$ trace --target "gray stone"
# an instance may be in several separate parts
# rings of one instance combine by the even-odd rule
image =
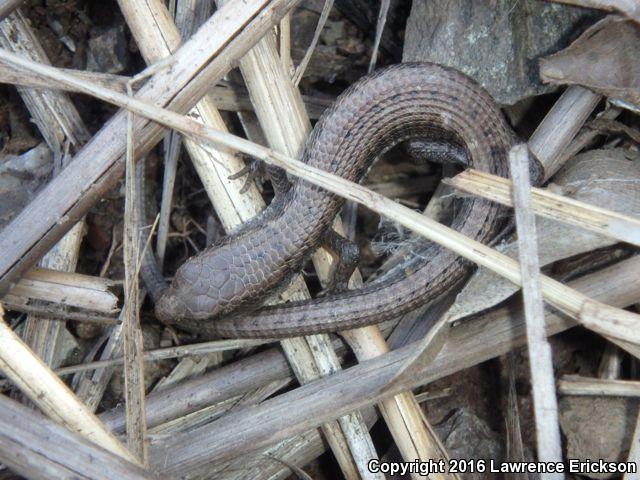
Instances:
[[[52,367],[57,368],[63,365],[78,363],[81,359],[79,358],[80,350],[80,346],[76,338],[65,328],[61,328],[59,334],[55,355],[52,361]]]
[[[105,73],[119,73],[127,69],[128,62],[130,57],[123,24],[114,27],[95,29],[91,32],[91,37],[88,43],[89,45],[87,59],[87,70]]]
[[[576,8],[549,2],[534,0],[433,0],[414,0],[410,16],[407,22],[403,61],[428,61],[453,67],[468,74],[484,86],[499,103],[511,105],[526,97],[551,91],[555,88],[541,84],[538,72],[538,59],[565,47],[600,15],[592,10]]]
[[[614,461],[615,462],[626,461],[638,412],[638,399],[615,397],[563,397],[559,403],[561,428],[567,442],[566,455],[568,459]],[[600,479],[614,478],[615,474],[602,474],[591,473],[583,475],[589,478]]]
[[[52,171],[52,154],[46,144],[42,144],[20,155],[6,155],[0,156],[0,229],[6,225],[29,202],[49,177]]]
[[[485,460],[488,466],[490,459],[499,464],[503,459],[503,450],[499,435],[490,429],[486,423],[467,408],[460,408],[436,427],[437,432],[445,447],[451,459],[468,460]],[[474,472],[462,476],[467,480],[481,480],[489,478],[493,478],[493,474]]]

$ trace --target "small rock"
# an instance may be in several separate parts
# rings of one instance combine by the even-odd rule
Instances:
[[[60,329],[55,355],[52,361],[52,368],[57,368],[63,365],[76,363],[79,360],[71,361],[77,358],[80,350],[79,344],[75,337],[64,327]]]
[[[7,224],[32,198],[36,192],[50,176],[52,169],[51,150],[43,143],[20,155],[7,155],[0,157],[0,228]]]
[[[463,460],[484,460],[488,463],[490,459],[499,464],[503,459],[503,448],[498,434],[490,429],[486,423],[466,408],[460,408],[436,427],[439,437],[443,441],[450,458]],[[490,474],[486,473],[467,473],[464,478],[470,480],[480,480],[492,478]]]
[[[638,403],[637,399],[619,397],[563,397],[559,403],[560,413],[560,424],[567,443],[566,452],[567,459],[592,460],[601,459],[605,461],[614,462],[626,461],[638,412]],[[614,474],[605,474],[591,473],[583,475],[589,478],[600,479],[614,478]]]
[[[92,29],[87,56],[87,70],[108,73],[119,73],[127,69],[129,61],[129,55],[126,38],[123,25],[107,28],[108,29],[100,28]]]
[[[339,40],[345,36],[345,22],[339,20],[335,21],[328,19],[321,33],[320,39],[323,43],[327,45],[331,45],[336,44]]]
[[[76,322],[75,329],[74,329],[76,334],[80,339],[87,340],[93,339],[97,337],[104,331],[103,326],[97,323],[83,322]]]
[[[550,87],[541,85],[538,73],[538,58],[562,49],[599,15],[590,10],[534,0],[479,0],[471,2],[464,0],[415,0],[413,4],[410,16],[407,22],[403,61],[428,61],[450,66],[467,74],[483,85],[499,103],[510,105],[529,96],[551,91]]]

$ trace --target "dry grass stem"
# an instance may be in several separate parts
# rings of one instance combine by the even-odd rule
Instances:
[[[145,386],[142,331],[139,318],[140,300],[139,294],[138,261],[140,254],[140,221],[137,206],[136,172],[134,142],[134,115],[130,111],[128,119],[125,177],[126,181],[123,244],[125,277],[124,300],[123,312],[124,316],[123,328],[124,332],[123,341],[125,390],[124,388],[127,424],[127,441],[129,448],[143,464],[147,463],[145,396]],[[128,94],[133,95],[130,88]]]
[[[640,220],[636,218],[591,205],[539,188],[531,188],[533,210],[536,214],[591,231],[625,242],[640,246]],[[450,179],[444,180],[447,184],[466,192],[512,207],[513,203],[511,196],[511,182],[507,179],[487,173],[469,169]]]
[[[292,73],[293,65],[291,54],[291,15],[288,14],[284,16],[279,25],[278,32],[278,41],[279,55],[284,68],[287,73]]]
[[[208,97],[218,110],[235,112],[246,111],[252,111],[253,107],[246,91],[243,87],[222,82],[209,90]],[[126,93],[126,87],[132,78],[127,76],[62,68],[62,70],[76,77],[121,93]],[[45,88],[52,89],[69,90],[68,87],[50,85],[44,80],[40,78],[34,78],[19,71],[7,67],[0,72],[0,83],[5,83],[39,89]],[[317,119],[333,102],[331,98],[303,95],[303,99],[310,118]]]
[[[44,417],[37,412],[12,400],[6,396],[0,395],[0,461],[18,475],[12,475],[5,470],[1,474],[6,478],[27,478],[35,480],[64,479],[125,480],[151,480],[157,478],[151,473],[113,453],[89,441],[80,435]]]
[[[17,282],[6,296],[2,298],[2,302],[11,305],[27,305],[30,300],[42,300],[60,305],[80,308],[99,313],[113,314],[117,312],[118,298],[111,290],[115,283],[109,279],[74,273],[63,272],[55,270],[36,268],[28,272]]]
[[[1,303],[6,310],[20,312],[37,316],[36,320],[46,319],[46,321],[59,321],[63,322],[68,320],[87,323],[95,323],[105,325],[116,325],[120,323],[117,317],[96,314],[92,312],[82,311],[72,311],[52,305],[41,306],[22,303],[12,303],[7,301],[7,297],[4,297]]]
[[[176,132],[170,132],[165,138],[164,144],[165,148],[164,157],[164,164],[162,190],[162,194],[155,251],[158,264],[161,268],[164,263],[164,259],[169,232],[169,227],[174,185],[175,183],[178,161],[182,145],[182,138],[180,134]]]
[[[219,340],[194,344],[150,350],[143,352],[142,357],[143,361],[148,362],[159,361],[167,359],[205,355],[218,352],[237,350],[253,347],[273,342],[275,340],[249,340],[237,339],[235,340]],[[124,363],[124,358],[120,357],[107,360],[89,362],[57,369],[56,372],[60,376],[83,371],[119,365]]]
[[[0,305],[0,370],[35,404],[50,418],[74,431],[79,433],[103,448],[130,461],[137,462],[127,450],[103,425],[39,357],[35,355],[9,327],[4,321],[4,313]]]
[[[528,143],[530,151],[541,163],[544,168],[544,176],[546,180],[554,175],[569,158],[562,154],[566,148],[598,104],[602,97],[588,89],[578,86],[569,86],[562,94],[530,137]]]
[[[304,74],[317,45],[319,39],[333,6],[334,0],[324,0],[324,4],[312,40],[294,74],[292,79],[293,85],[297,87]]]
[[[371,73],[375,68],[377,61],[380,43],[386,22],[391,0],[382,0],[380,3],[380,7],[376,25],[376,31],[375,38],[370,61],[368,68],[368,72]]]
[[[590,378],[577,375],[565,375],[557,381],[558,392],[563,395],[584,396],[611,396],[640,397],[640,382],[631,380],[608,379],[598,378]]]
[[[526,145],[520,144],[512,148],[509,154],[509,162],[513,186],[512,192],[515,211],[519,256],[522,281],[522,289],[531,379],[533,395],[538,460],[546,462],[562,462],[562,452],[551,348],[546,337],[543,299],[540,283],[540,269],[538,256],[535,218],[530,194],[531,184],[529,174],[529,157]],[[555,472],[544,477],[552,479],[564,479],[564,473]]]

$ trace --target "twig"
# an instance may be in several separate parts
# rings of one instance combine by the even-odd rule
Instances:
[[[329,16],[331,10],[333,6],[334,0],[325,0],[312,40],[293,76],[293,85],[297,87],[304,74],[318,42],[319,38]]]
[[[22,277],[2,300],[10,304],[17,305],[25,304],[30,300],[40,300],[54,303],[63,306],[69,306],[102,313],[112,313],[117,312],[118,297],[110,291],[115,282],[107,279],[80,274],[47,269],[37,268],[29,271]]]
[[[236,85],[230,86],[224,86],[218,85],[209,92],[216,106],[221,110],[235,111],[237,112],[253,110],[253,106],[245,89]],[[307,113],[311,119],[318,119],[324,111],[331,106],[335,101],[331,98],[303,95],[303,99]]]
[[[512,148],[509,154],[510,171],[513,182],[513,201],[515,212],[525,317],[530,371],[533,394],[538,460],[545,462],[562,462],[562,453],[551,349],[545,334],[543,301],[539,277],[540,273],[537,249],[537,238],[533,208],[529,191],[531,187],[529,175],[529,157],[526,145],[520,144]],[[565,479],[563,472],[546,473],[542,478],[557,479]]]
[[[142,334],[139,317],[139,310],[140,304],[138,282],[138,260],[140,256],[139,234],[140,230],[140,220],[136,206],[137,202],[135,154],[134,147],[134,115],[129,112],[128,119],[125,177],[126,179],[123,243],[125,277],[124,300],[124,326],[123,347],[124,355],[125,401],[127,416],[127,441],[129,448],[143,464],[147,464],[145,397],[145,385]],[[133,91],[129,89],[129,96]]]
[[[544,176],[546,180],[554,175],[568,158],[562,154],[570,142],[601,99],[600,95],[582,87],[576,86],[569,86],[547,114],[530,138],[528,144],[531,152],[541,163],[544,168]]]
[[[90,85],[69,76],[52,67],[36,64],[6,52],[0,52],[0,60],[39,75],[45,76],[56,82],[65,83],[85,93],[90,94],[180,131],[186,135],[208,140],[218,145],[238,150],[260,159],[269,164],[284,168],[291,174],[304,179],[344,198],[355,201],[390,219],[478,264],[488,268],[520,286],[521,276],[518,263],[512,259],[455,231],[393,201],[379,195],[360,185],[227,133],[215,130],[189,118],[139,100],[96,86]],[[603,334],[637,353],[634,345],[640,344],[640,331],[636,328],[640,315],[602,305],[546,276],[540,275],[542,292],[546,301],[581,322],[588,328]]]
[[[3,19],[23,3],[23,0],[0,0],[0,19]]]
[[[0,461],[25,478],[44,480],[52,478],[89,478],[97,480],[148,480],[155,478],[150,472],[144,471],[141,467],[122,458],[42,416],[36,412],[4,396],[0,396]]]
[[[107,255],[101,267],[99,272],[98,277],[102,278],[106,277],[110,267],[113,256],[119,246],[116,237],[116,229],[112,227],[111,236],[111,241]]]
[[[598,130],[590,127],[588,122],[564,150],[560,162],[564,164],[569,159],[578,154],[582,150],[591,144],[602,133]],[[610,107],[596,115],[596,120],[614,120],[621,112],[620,108]]]
[[[376,31],[375,38],[368,70],[370,74],[375,68],[379,51],[380,43],[386,22],[389,9],[390,5],[390,0],[382,0],[380,3],[380,8],[376,26]]]
[[[248,96],[247,90],[240,86],[221,81],[220,83],[209,90],[208,96],[219,110],[236,112],[243,111],[251,111],[253,107]],[[126,86],[132,77],[72,69],[61,69],[72,75],[113,90],[126,94]],[[30,77],[8,68],[0,71],[0,83],[14,84],[32,88],[53,88],[42,79]],[[315,119],[319,118],[323,111],[334,103],[332,98],[302,95],[310,118]]]
[[[176,175],[179,156],[182,144],[182,136],[176,132],[170,132],[165,138],[164,173],[163,177],[161,207],[160,208],[158,228],[156,243],[156,255],[159,267],[163,265],[169,231],[169,226],[172,203],[173,191]],[[140,219],[144,222],[146,219]]]
[[[204,408],[259,389],[272,382],[293,381],[295,378],[282,351],[277,347],[247,357],[176,384],[159,391],[152,391],[147,398],[147,426],[151,428],[195,412]],[[123,405],[99,414],[99,417],[109,429],[118,434],[125,431],[125,418]],[[175,402],[176,398],[189,399],[184,402]]]
[[[640,246],[640,220],[636,218],[592,205],[538,188],[531,188],[532,206],[535,214],[604,235],[625,242]],[[450,179],[445,180],[446,184],[472,194],[480,196],[507,206],[514,206],[510,194],[512,187],[510,180],[487,173],[469,169]]]
[[[606,345],[599,362],[597,374],[597,378],[611,380],[619,379],[621,375],[622,362],[625,354],[619,350],[621,349],[610,343]]]
[[[291,15],[288,14],[284,16],[279,25],[278,34],[278,41],[279,55],[284,68],[287,73],[293,73],[293,63],[291,57]]]
[[[583,377],[578,375],[564,375],[558,382],[558,392],[563,395],[584,396],[611,396],[634,397],[640,397],[640,381],[594,378]]]
[[[236,350],[253,347],[273,342],[273,340],[264,339],[256,340],[217,340],[209,342],[150,350],[143,352],[142,359],[146,362],[150,362],[182,357],[204,355],[217,352]],[[71,366],[63,367],[56,370],[56,373],[61,376],[83,371],[119,365],[124,363],[124,357],[119,357],[106,360],[94,361]]]
[[[15,311],[35,315],[34,319],[44,321],[74,321],[86,323],[93,323],[105,325],[116,325],[120,323],[117,317],[96,314],[92,312],[74,311],[70,311],[66,309],[52,306],[47,306],[31,305],[23,303],[11,303],[6,297],[2,299],[3,306],[10,311]]]
[[[4,321],[4,313],[0,305],[0,369],[27,397],[52,419],[79,433],[95,443],[121,457],[131,461],[136,462],[135,458],[122,445],[68,388],[20,339],[7,325]]]

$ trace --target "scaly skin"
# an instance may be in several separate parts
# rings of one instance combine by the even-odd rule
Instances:
[[[253,312],[241,307],[257,303],[301,268],[302,263],[315,248],[343,204],[343,199],[302,180],[296,180],[288,192],[276,200],[259,216],[222,241],[190,259],[177,271],[173,282],[157,302],[156,313],[161,320],[189,329],[231,337],[284,337],[348,329],[381,322],[417,308],[447,291],[465,277],[471,265],[452,252],[426,241],[412,260],[363,288],[312,300],[269,307]],[[503,176],[507,174],[507,155],[513,137],[499,110],[485,90],[460,72],[432,64],[400,64],[377,72],[359,81],[342,94],[316,125],[306,145],[304,162],[354,181],[360,181],[374,159],[390,148],[407,139],[432,140],[441,145],[445,143],[466,150],[469,167]],[[464,199],[461,204],[451,226],[471,238],[486,243],[496,235],[500,226],[499,207],[481,199]]]

